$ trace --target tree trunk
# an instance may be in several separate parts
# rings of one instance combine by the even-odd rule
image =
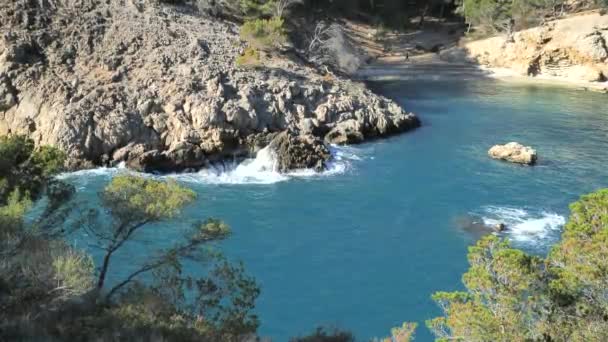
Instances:
[[[102,268],[101,268],[98,280],[97,286],[98,290],[102,290],[102,289],[104,285],[105,279],[109,266],[110,258],[113,252],[113,248],[109,248],[111,249],[108,249],[103,261]]]

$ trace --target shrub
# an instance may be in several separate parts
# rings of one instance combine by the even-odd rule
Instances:
[[[63,250],[53,261],[54,275],[57,282],[57,286],[65,291],[68,295],[82,295],[94,287],[94,280],[93,276],[95,267],[92,257],[80,251],[68,249],[66,254]]]
[[[247,15],[255,17],[266,16],[270,16],[274,11],[275,1],[271,0],[239,0],[239,6],[242,12]]]
[[[284,28],[284,21],[282,18],[274,17],[270,19],[258,19],[246,21],[241,28],[241,38],[248,43],[250,47],[261,50],[268,50],[279,47],[286,42],[286,36]]]
[[[245,51],[242,55],[237,57],[236,60],[236,65],[240,67],[256,67],[262,65],[259,51],[253,48],[249,47]]]

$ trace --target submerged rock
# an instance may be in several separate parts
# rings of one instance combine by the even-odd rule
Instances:
[[[495,145],[488,151],[488,155],[492,158],[520,164],[533,165],[537,162],[537,152],[532,148],[528,146],[524,146],[516,142],[511,142],[504,145]]]
[[[270,148],[276,153],[278,171],[283,173],[291,170],[302,169],[313,169],[318,172],[323,171],[326,167],[326,162],[330,160],[331,154],[327,146],[318,138],[312,135],[297,135],[291,132],[286,131],[276,136],[270,144]]]

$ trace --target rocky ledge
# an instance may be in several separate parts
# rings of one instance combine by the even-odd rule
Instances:
[[[288,132],[276,146],[286,152],[296,151],[294,156],[281,165],[281,169],[304,166],[320,169],[326,161],[327,149],[322,142],[349,144],[407,131],[420,125],[418,118],[391,101],[370,91],[362,84],[338,77],[321,76],[314,70],[286,57],[273,59],[271,67],[256,69],[235,67],[235,58],[244,50],[235,24],[203,16],[191,9],[157,5],[138,0],[81,0],[77,6],[69,2],[51,2],[11,1],[0,6],[0,134],[26,134],[38,144],[54,145],[66,151],[72,168],[82,168],[126,162],[130,167],[144,171],[197,169],[224,158],[246,157],[268,144],[279,132]],[[317,157],[306,158],[311,153]]]
[[[522,145],[516,142],[511,142],[504,145],[496,145],[491,148],[488,152],[488,154],[491,158],[520,164],[533,165],[537,162],[537,153],[535,149],[528,147]]]
[[[503,35],[464,43],[459,47],[442,51],[440,55],[442,59],[450,61],[472,61],[488,67],[509,69],[516,74],[527,76],[556,77],[571,82],[591,82],[602,83],[608,80],[608,15],[598,12],[587,12],[562,19],[550,21],[541,26],[516,32],[510,37]]]

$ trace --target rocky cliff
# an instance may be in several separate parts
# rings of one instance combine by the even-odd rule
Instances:
[[[360,84],[336,77],[321,77],[315,70],[286,59],[277,59],[271,68],[253,69],[237,69],[234,60],[244,48],[238,37],[238,28],[235,24],[203,16],[193,8],[155,5],[146,0],[30,0],[24,1],[0,1],[0,134],[27,134],[38,144],[53,145],[67,151],[72,168],[110,165],[123,161],[136,168],[147,170],[164,169],[171,170],[203,167],[213,161],[236,155],[246,156],[266,145],[279,132],[315,137],[296,141],[316,141],[320,138],[334,143],[351,143],[401,132],[419,126],[418,119],[391,101],[373,93]]]
[[[578,81],[597,82],[606,81],[608,77],[608,15],[602,15],[596,11],[549,22],[541,26],[515,33],[511,39],[505,35],[461,44],[460,50],[466,54],[459,54],[457,49],[448,50],[441,53],[442,58],[450,60],[461,58],[469,58],[485,66],[511,69],[518,74],[526,76],[547,76],[563,78],[569,81]]]

